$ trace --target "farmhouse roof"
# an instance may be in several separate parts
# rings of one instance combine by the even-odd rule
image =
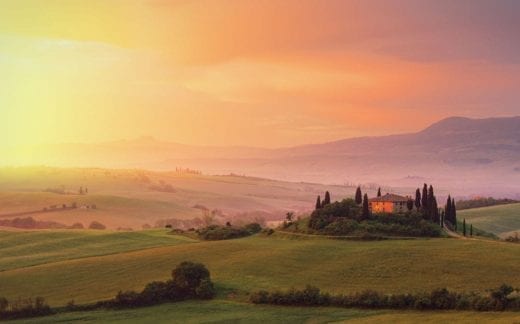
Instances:
[[[388,193],[384,195],[383,196],[369,199],[369,202],[405,202],[410,198],[402,196],[394,194],[390,194]]]

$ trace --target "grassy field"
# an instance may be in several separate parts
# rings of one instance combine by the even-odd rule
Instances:
[[[463,312],[429,312],[349,309],[326,307],[292,307],[257,305],[220,300],[212,301],[191,301],[130,310],[81,312],[65,313],[47,317],[25,320],[24,323],[33,324],[41,323],[41,324],[61,322],[72,323],[76,322],[87,323],[180,323],[329,323],[333,322],[366,323],[378,322],[383,323],[446,323],[450,322],[465,323],[515,323],[520,322],[520,314],[511,312],[493,313]]]
[[[57,230],[18,232],[0,231],[0,272],[12,269],[27,267],[47,263],[96,256],[113,254],[161,246],[169,246],[186,243],[195,242],[183,236],[175,236],[166,234],[164,230],[155,230],[135,232],[123,232],[80,230],[73,231]]]
[[[26,296],[44,296],[52,306],[60,306],[73,299],[77,303],[86,303],[113,297],[120,290],[141,290],[147,282],[169,278],[172,269],[181,261],[190,260],[202,262],[208,266],[219,290],[219,298],[246,301],[248,292],[261,289],[285,289],[312,284],[329,293],[346,293],[368,289],[391,293],[427,291],[441,287],[462,291],[473,291],[484,292],[505,282],[520,287],[520,277],[516,275],[520,261],[520,245],[491,241],[444,239],[427,239],[361,242],[329,240],[320,238],[292,239],[280,237],[270,237],[258,236],[235,240],[172,245],[107,255],[75,258],[91,251],[89,245],[78,245],[72,256],[62,257],[62,261],[48,259],[46,263],[28,267],[10,265],[10,269],[0,272],[1,294],[10,299]],[[46,253],[55,253],[63,248],[59,245],[50,245],[46,249]],[[28,235],[24,240],[31,241],[29,235],[46,235],[39,232],[12,235]],[[140,233],[127,233],[129,241],[133,235],[139,238]],[[37,252],[34,261],[42,262],[38,257]],[[47,235],[56,235],[50,231]]]
[[[493,233],[501,237],[505,237],[516,231],[520,232],[520,203],[512,204],[470,209],[458,211],[457,216],[458,220],[466,219],[467,224],[473,224],[474,226],[486,231]]]

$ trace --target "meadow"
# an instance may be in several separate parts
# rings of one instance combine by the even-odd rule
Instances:
[[[175,266],[182,261],[190,260],[204,263],[208,267],[217,286],[220,298],[245,302],[250,291],[297,288],[312,284],[329,293],[346,293],[372,289],[387,293],[431,291],[436,288],[444,287],[458,291],[473,291],[483,293],[504,283],[520,287],[520,277],[516,276],[520,259],[520,245],[493,241],[445,239],[428,239],[373,241],[344,241],[321,238],[280,235],[276,234],[267,237],[259,235],[247,238],[224,241],[201,242],[183,241],[174,237],[163,246],[105,255],[87,256],[94,248],[88,244],[75,246],[77,250],[61,260],[53,260],[51,255],[46,261],[40,258],[41,251],[36,244],[32,253],[27,249],[23,258],[43,263],[31,266],[7,261],[8,269],[0,272],[1,294],[11,300],[19,297],[42,296],[53,306],[63,306],[72,299],[79,305],[113,297],[120,290],[141,290],[147,282],[167,279]],[[8,235],[25,235],[24,240],[33,241],[31,235],[40,240],[42,235],[56,235],[52,232],[21,232]],[[61,244],[46,246],[46,253],[52,254],[62,249]],[[134,234],[136,241],[142,233],[126,233],[130,241]],[[118,236],[114,235],[114,240],[117,244]]]
[[[459,211],[457,216],[459,220],[465,218],[467,223],[486,231],[493,233],[503,238],[513,234],[516,231],[520,233],[520,203],[514,204],[502,205],[462,210]]]

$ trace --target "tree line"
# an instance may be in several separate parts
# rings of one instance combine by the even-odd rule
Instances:
[[[249,300],[256,304],[266,304],[300,306],[320,306],[351,307],[381,309],[406,309],[429,310],[464,310],[487,311],[502,311],[509,310],[520,311],[520,296],[512,294],[520,290],[504,284],[485,296],[475,293],[457,293],[444,288],[434,290],[429,293],[403,294],[388,295],[372,290],[368,290],[348,295],[331,295],[327,293],[322,293],[317,287],[309,286],[302,290],[292,289],[284,292],[280,291],[269,292],[264,290],[252,293]]]

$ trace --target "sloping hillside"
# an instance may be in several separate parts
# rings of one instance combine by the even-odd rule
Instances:
[[[486,231],[491,232],[503,238],[513,234],[514,232],[518,232],[520,236],[520,203],[512,204],[486,207],[463,210],[458,212],[458,217],[461,221],[464,217],[467,223],[470,223],[477,227]]]

